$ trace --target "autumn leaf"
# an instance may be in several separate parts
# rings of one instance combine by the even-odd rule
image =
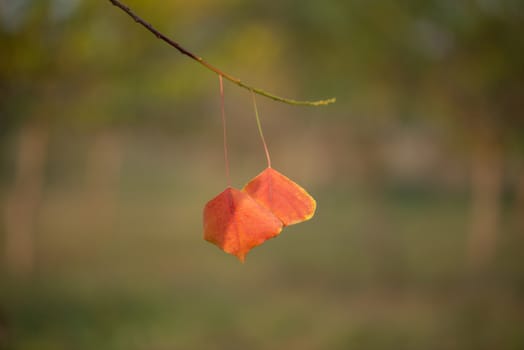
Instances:
[[[246,193],[231,187],[229,187],[207,203],[204,209],[204,239],[216,245],[227,253],[237,256],[240,261],[244,262],[246,254],[253,248],[278,235],[282,229],[282,222],[273,214],[268,209],[261,205]]]
[[[284,226],[287,226],[308,220],[313,217],[316,207],[316,201],[300,186],[279,172],[270,167],[268,167],[258,175],[246,184],[243,190],[258,202],[268,209],[281,220]]]

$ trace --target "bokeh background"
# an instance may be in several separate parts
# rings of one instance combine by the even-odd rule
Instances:
[[[287,228],[282,235],[251,251],[244,265],[202,239],[201,215],[204,204],[226,187],[217,76],[154,37],[108,1],[62,0],[2,0],[0,12],[0,349],[524,349],[524,340],[524,58],[524,2],[517,0],[413,0],[391,1],[330,0],[241,1],[237,0],[126,0],[127,5],[161,31],[225,71],[272,92],[301,100],[337,96],[337,104],[319,108],[290,106],[258,97],[259,107],[275,168],[307,188],[318,201],[317,214],[311,221]],[[226,82],[225,93],[233,186],[239,187],[265,167],[264,153],[258,137],[249,92]]]

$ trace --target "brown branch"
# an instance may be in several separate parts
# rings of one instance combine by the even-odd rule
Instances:
[[[196,61],[208,69],[223,77],[233,83],[241,87],[258,94],[277,101],[293,105],[301,105],[316,106],[327,105],[335,102],[336,98],[332,98],[324,100],[312,101],[300,101],[281,97],[270,93],[258,88],[249,85],[243,82],[239,79],[229,74],[222,71],[204,60],[200,57],[189,51],[157,30],[152,25],[141,18],[137,15],[127,6],[116,0],[109,0],[113,5],[119,8],[133,18],[135,22],[139,23],[159,39],[165,42],[171,46],[177,49],[180,53],[185,55]]]

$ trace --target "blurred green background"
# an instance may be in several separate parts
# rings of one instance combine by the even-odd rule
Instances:
[[[273,93],[301,100],[337,96],[337,104],[318,108],[289,106],[258,97],[259,107],[275,168],[304,186],[318,201],[317,215],[309,222],[287,228],[282,235],[251,251],[244,265],[203,240],[201,217],[204,204],[225,188],[218,87],[216,76],[154,37],[108,1],[56,0],[3,0],[0,9],[0,349],[524,349],[524,266],[521,248],[524,242],[524,4],[519,0],[417,1],[305,0],[261,1],[219,0],[167,1],[125,0],[132,9],[164,33],[227,72]],[[265,167],[264,153],[258,137],[249,93],[226,81],[225,92],[233,186],[239,187]]]

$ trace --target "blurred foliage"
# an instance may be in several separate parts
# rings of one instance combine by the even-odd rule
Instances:
[[[165,348],[242,349],[519,349],[523,348],[524,271],[519,248],[522,244],[523,191],[524,110],[524,2],[518,0],[418,1],[307,0],[265,1],[211,0],[179,1],[125,0],[127,5],[165,34],[227,72],[266,90],[301,100],[337,96],[337,104],[323,108],[293,107],[259,99],[261,115],[275,166],[308,189],[320,203],[316,217],[251,252],[244,266],[201,239],[201,210],[205,202],[224,188],[217,78],[145,31],[108,1],[56,0],[10,0],[0,2],[0,210],[4,211],[16,187],[19,131],[35,121],[49,129],[39,208],[35,220],[35,268],[29,278],[16,278],[0,263],[0,349],[161,349]],[[488,266],[477,272],[467,270],[465,254],[471,208],[470,165],[472,154],[479,148],[487,153],[496,148],[503,164],[496,256]],[[264,155],[257,136],[249,94],[230,84],[225,84],[233,183],[238,187],[264,167]],[[7,236],[4,214],[0,237]],[[6,243],[0,238],[0,252],[4,252]]]
[[[145,1],[133,1],[128,3],[156,26],[202,56],[240,77],[285,93],[289,84],[295,85],[291,92],[311,96],[337,94],[344,108],[369,120],[369,115],[388,117],[445,116],[467,128],[473,123],[486,123],[490,128],[523,129],[519,112],[522,106],[524,43],[518,29],[524,15],[522,2],[484,0],[460,2],[451,1],[373,1],[327,1],[287,1],[271,4],[262,1],[246,3],[235,1],[199,1],[192,5],[174,1],[161,5]],[[181,124],[197,123],[199,119],[167,114],[174,102],[188,113],[210,95],[210,76],[171,48],[151,38],[149,33],[129,22],[129,18],[103,3],[55,1],[28,1],[10,1],[3,6],[2,59],[2,83],[8,103],[3,105],[7,118],[26,116],[28,108],[51,110],[47,118],[131,122],[136,119],[145,124],[152,119],[161,120],[161,124],[175,123],[179,130]],[[41,104],[52,104],[48,107],[37,108]]]

